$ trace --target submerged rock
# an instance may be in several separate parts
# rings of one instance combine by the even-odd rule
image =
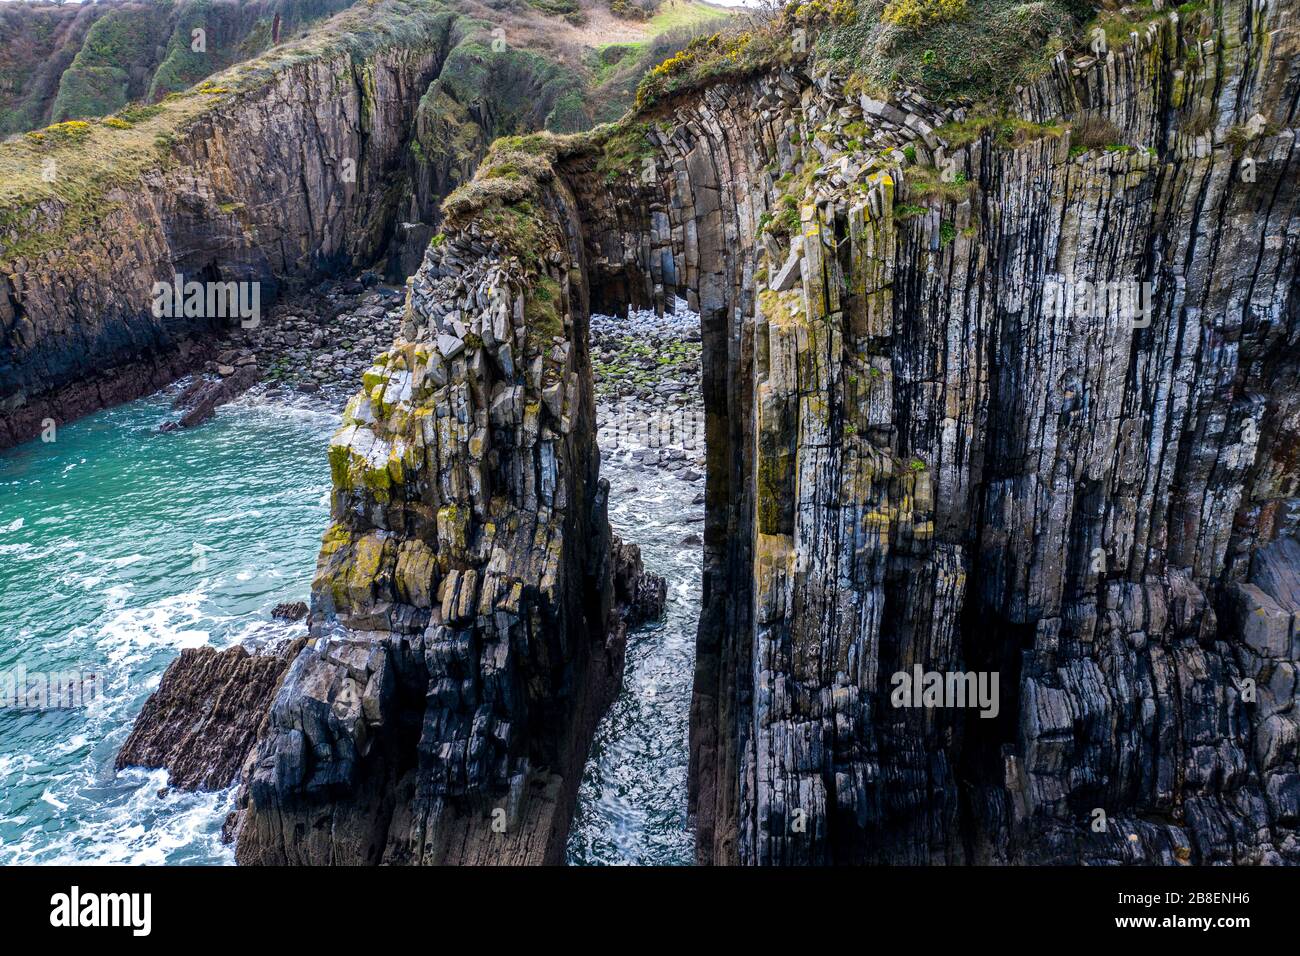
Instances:
[[[272,611],[272,617],[292,621],[301,620],[307,616],[309,610],[306,602],[296,602],[282,603],[275,606]]]
[[[177,427],[188,428],[202,424],[213,417],[217,408],[236,399],[258,381],[260,374],[257,365],[247,364],[231,370],[229,374],[216,379],[197,377],[174,401],[173,408],[182,409],[183,413],[177,422],[164,424],[160,430],[171,431]]]

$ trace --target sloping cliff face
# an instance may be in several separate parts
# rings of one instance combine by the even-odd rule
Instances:
[[[0,132],[9,133],[39,128],[52,122],[106,115],[135,100],[153,102],[296,35],[302,27],[351,5],[349,0],[242,0],[236,3],[189,0],[174,3],[100,2],[90,4],[23,3],[0,11]],[[203,30],[201,48],[195,49],[194,30]]]
[[[539,13],[512,24],[511,45],[491,36],[492,23],[462,15],[460,0],[385,0],[353,7],[311,33],[153,105],[131,105],[102,121],[61,123],[0,146],[0,448],[34,436],[48,419],[62,422],[163,386],[198,365],[211,332],[232,320],[205,307],[202,315],[155,316],[152,288],[181,274],[186,281],[256,283],[263,309],[283,290],[341,270],[380,266],[396,279],[415,271],[440,221],[439,202],[470,176],[494,136],[542,127],[569,130],[590,124],[597,103],[609,108],[625,94],[600,88],[586,70],[573,67],[583,48],[564,44],[565,29]]]
[[[269,305],[284,284],[311,277],[323,269],[373,261],[388,238],[401,189],[407,137],[420,97],[441,64],[453,15],[431,4],[410,6],[390,0],[370,16],[406,14],[405,31],[372,33],[359,51],[349,44],[289,47],[191,92],[133,128],[57,126],[28,143],[5,145],[16,172],[10,184],[18,197],[4,204],[0,330],[6,346],[0,361],[0,435],[6,445],[35,434],[46,416],[62,421],[174,379],[186,343],[232,320],[225,316],[155,316],[152,288],[181,274],[186,280],[258,283],[261,305]],[[109,150],[103,172],[79,164],[93,162]],[[75,141],[61,147],[48,142],[55,134]]]
[[[566,697],[554,666],[579,674],[601,656],[590,644],[525,641],[511,594],[530,595],[529,581],[570,581],[540,601],[572,624],[594,551],[573,532],[603,538],[582,327],[588,309],[657,304],[679,291],[701,312],[709,450],[706,574],[692,722],[692,801],[701,861],[722,863],[1297,862],[1296,590],[1300,327],[1295,111],[1300,84],[1295,6],[1238,1],[1209,12],[1153,16],[1123,50],[1056,60],[1049,75],[1021,90],[1008,116],[964,116],[903,92],[886,103],[794,66],[684,94],[591,139],[508,142],[486,161],[473,190],[449,199],[450,236],[414,279],[410,327],[368,380],[335,447],[337,527],[327,535],[314,602],[317,623],[426,635],[410,706],[427,676],[430,702],[402,745],[427,798],[504,792],[519,753],[551,750],[574,739],[531,717]],[[352,765],[332,757],[393,723],[383,716],[321,718],[350,667],[337,647],[308,665],[313,690],[287,681],[276,702],[281,742],[263,751],[249,819],[295,821],[278,808]],[[896,673],[980,673],[985,707],[898,706]],[[1149,312],[1090,304],[1080,283],[1149,283]],[[496,677],[536,673],[520,653],[548,660],[525,708]],[[366,806],[367,790],[317,792],[337,809]],[[284,846],[289,827],[273,823],[248,845]],[[389,668],[380,662],[354,676],[359,692]],[[550,572],[533,561],[561,533]],[[512,236],[513,259],[484,237]],[[401,818],[390,847],[416,832]]]

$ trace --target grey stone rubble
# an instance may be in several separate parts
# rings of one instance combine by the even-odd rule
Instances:
[[[284,396],[309,399],[340,411],[365,370],[396,335],[404,308],[406,290],[380,284],[375,273],[364,273],[355,280],[327,280],[309,292],[280,300],[248,328],[238,325],[227,328],[211,349],[213,357],[182,386],[174,401],[181,417],[162,426],[163,431],[199,425],[209,419],[217,408],[247,391],[273,398]]]
[[[228,333],[214,363],[204,369],[225,376],[241,364],[255,363],[262,369],[265,389],[273,394],[280,390],[319,395],[339,407],[354,391],[362,373],[392,341],[400,325],[405,299],[405,289],[379,285],[372,273],[361,281],[321,283],[311,294],[294,297],[273,307],[254,329],[235,328]]]
[[[705,468],[704,413],[700,383],[701,340],[698,316],[679,300],[675,308],[658,317],[653,311],[631,309],[626,316],[596,314],[591,317],[590,347],[597,407],[597,438],[603,460],[632,469],[660,469],[689,482],[700,483],[700,502]]]

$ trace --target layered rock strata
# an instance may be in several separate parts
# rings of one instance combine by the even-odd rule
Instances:
[[[317,50],[309,41],[275,54],[267,75],[241,89],[244,72],[221,73],[193,98],[214,100],[171,134],[170,145],[156,164],[147,164],[136,184],[110,185],[93,211],[87,213],[85,195],[62,198],[56,157],[52,199],[0,210],[4,243],[0,265],[0,333],[6,345],[0,360],[0,441],[8,445],[37,433],[45,417],[63,421],[94,406],[85,384],[130,367],[144,370],[125,377],[145,389],[174,374],[183,344],[204,342],[217,329],[249,319],[206,308],[170,315],[155,308],[155,282],[256,283],[260,305],[268,308],[287,283],[376,259],[391,235],[409,131],[421,96],[441,64],[454,15],[433,4],[387,4],[383,12],[425,20],[416,40],[397,32],[357,54],[346,43]],[[107,398],[135,397],[126,386],[112,389]],[[77,225],[85,216],[93,216],[93,229]],[[104,187],[82,184],[82,192]]]
[[[164,674],[157,690],[147,699],[128,738],[116,757],[117,769],[132,766],[169,770],[169,785],[183,789],[221,790],[235,783],[266,722],[270,704],[288,666],[305,645],[304,639],[289,641],[277,649],[254,653],[239,645],[219,651],[210,647],[184,649]]]
[[[700,860],[718,863],[1297,863],[1296,607],[1300,325],[1295,137],[1300,74],[1295,6],[1229,0],[1211,11],[1158,15],[1104,57],[1063,55],[1001,115],[942,108],[906,91],[878,100],[833,74],[789,67],[685,92],[593,138],[513,142],[447,205],[449,223],[411,283],[408,318],[394,347],[368,372],[331,450],[336,497],[312,598],[313,645],[295,660],[275,700],[242,806],[237,853],[242,862],[514,862],[558,860],[587,736],[620,671],[609,540],[593,439],[586,315],[686,297],[701,318],[708,460],[704,590],[692,715],[691,795]],[[916,670],[985,681],[987,706],[899,706],[895,676]],[[1135,291],[1136,311],[1110,299],[1115,282]]]
[[[889,103],[846,94],[833,77],[776,76],[710,91],[672,110],[669,130],[649,131],[662,152],[659,185],[635,212],[618,203],[586,235],[617,291],[654,299],[675,285],[695,292],[704,325],[710,516],[693,728],[693,795],[701,860],[720,862],[1296,862],[1292,685],[1280,680],[1280,702],[1261,706],[1260,675],[1244,668],[1228,588],[1245,577],[1258,546],[1296,534],[1297,350],[1296,11],[1236,2],[1212,17],[1159,17],[1106,57],[1058,58],[1049,77],[1022,91],[1013,114],[976,127],[906,94]],[[973,709],[894,707],[892,676],[919,665],[924,671],[998,673],[1002,689],[995,718]],[[1149,314],[1054,301],[1060,284],[1148,282]],[[1079,139],[1098,116],[1117,132],[1104,149]],[[789,215],[791,243],[758,226]]]
[[[213,54],[193,57],[167,47],[166,84],[108,118],[86,121],[98,108],[0,145],[0,427],[0,449],[33,436],[52,419],[58,424],[160,387],[202,364],[214,332],[234,327],[253,328],[260,317],[217,305],[230,295],[244,306],[255,287],[262,311],[287,289],[297,291],[322,276],[374,266],[398,282],[415,270],[441,219],[439,202],[470,175],[494,136],[539,128],[584,129],[600,109],[617,109],[626,91],[588,89],[596,80],[572,62],[582,50],[564,42],[574,29],[539,12],[500,14],[461,0],[384,0],[352,7],[311,32],[164,98],[172,83],[184,86],[237,57],[226,15],[206,23]],[[284,27],[329,11],[339,0],[296,1],[225,13],[249,27],[258,11],[284,13]],[[178,281],[202,284],[206,303],[159,311],[154,284]],[[146,5],[124,5],[101,18],[118,33],[123,23],[152,23],[162,14]],[[185,24],[202,10],[182,3],[175,12]],[[164,53],[145,42],[137,54],[147,59]],[[495,19],[510,26],[510,42],[503,42]],[[258,31],[251,49],[262,49],[271,39]],[[94,41],[94,57],[108,56],[109,45]],[[144,95],[122,88],[113,97]],[[180,74],[167,66],[185,60]]]

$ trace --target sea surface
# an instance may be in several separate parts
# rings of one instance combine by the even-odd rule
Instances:
[[[269,617],[276,603],[306,599],[328,511],[329,475],[326,450],[337,416],[324,410],[248,398],[219,410],[215,420],[197,429],[159,434],[157,425],[175,416],[163,395],[109,409],[60,428],[51,444],[36,440],[0,454],[0,671],[94,674],[104,691],[96,702],[80,709],[35,711],[0,708],[0,864],[33,863],[217,864],[234,862],[231,850],[220,842],[220,827],[235,794],[166,792],[166,771],[113,771],[114,758],[142,704],[182,648],[274,639],[290,627]]]
[[[666,578],[667,602],[664,620],[645,624],[628,635],[623,689],[600,723],[587,764],[568,844],[569,864],[686,865],[694,863],[694,839],[687,825],[688,722],[694,663],[695,634],[701,605],[703,506],[691,503],[703,487],[654,468],[637,468],[621,456],[602,462],[602,474],[611,479],[609,519],[616,533],[640,546],[645,568]]]

